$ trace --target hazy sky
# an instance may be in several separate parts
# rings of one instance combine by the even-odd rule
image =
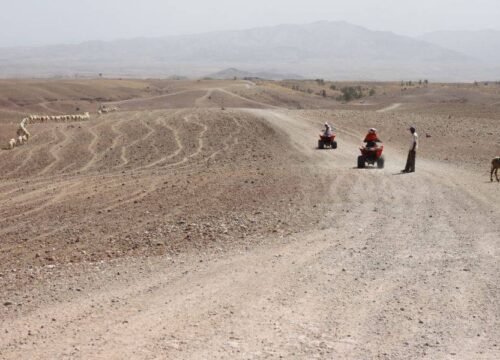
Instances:
[[[375,30],[388,30],[407,35],[414,35],[437,30],[476,30],[490,28],[500,30],[500,0],[243,0],[64,0],[0,0],[0,46],[42,45],[60,43],[71,43],[89,40],[107,40],[123,38],[159,36],[246,28],[287,23],[304,23],[322,20],[343,20]]]

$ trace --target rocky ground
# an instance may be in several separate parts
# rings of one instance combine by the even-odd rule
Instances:
[[[102,100],[120,111],[79,123],[41,124],[30,126],[33,136],[28,145],[0,153],[0,318],[0,358],[186,358],[276,358],[495,359],[500,357],[498,256],[499,208],[494,199],[500,187],[489,181],[489,160],[500,152],[496,90],[486,87],[433,86],[402,91],[393,84],[378,84],[376,96],[348,104],[295,90],[274,82],[97,81],[5,83],[0,98],[0,126],[2,143],[23,115],[44,112],[54,114],[96,109]],[[367,127],[377,127],[385,143],[386,169],[355,170],[357,149]],[[421,143],[416,174],[398,175],[405,162],[409,124],[417,125]],[[339,149],[316,151],[317,134],[326,120],[337,128]]]

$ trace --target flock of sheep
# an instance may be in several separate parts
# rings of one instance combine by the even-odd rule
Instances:
[[[98,112],[99,115],[108,113],[118,111],[118,108],[114,107],[109,108],[104,106],[101,106]]]
[[[29,123],[61,122],[76,121],[82,121],[90,119],[90,115],[87,111],[83,114],[71,115],[43,116],[45,115],[30,115],[22,120],[16,133],[16,138],[11,138],[8,144],[8,149],[12,149],[17,146],[20,146],[28,142],[31,135],[27,129],[28,122]]]

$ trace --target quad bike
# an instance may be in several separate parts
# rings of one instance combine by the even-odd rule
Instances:
[[[337,135],[332,133],[330,136],[325,136],[327,135],[321,134],[319,135],[320,139],[318,141],[318,148],[321,149],[327,148],[336,149],[337,147],[337,143],[335,140],[336,136]]]
[[[358,158],[357,165],[358,168],[365,168],[367,164],[372,165],[376,164],[378,169],[383,169],[385,160],[382,154],[384,147],[381,143],[380,145],[371,147],[364,146],[360,148],[361,154]]]

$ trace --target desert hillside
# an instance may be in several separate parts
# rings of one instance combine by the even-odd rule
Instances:
[[[0,359],[53,359],[66,358],[259,359],[272,358],[495,359],[500,357],[499,304],[499,183],[490,181],[491,158],[500,155],[500,86],[493,83],[466,84],[334,83],[320,81],[122,80],[1,80],[0,85],[0,314]],[[355,168],[361,142],[369,127],[376,127],[384,144],[385,168]],[[420,138],[416,173],[401,175],[410,141],[408,126],[416,125]],[[22,119],[34,114],[55,117],[27,125],[32,136],[26,144],[7,149]],[[336,130],[338,149],[317,150],[318,135],[326,121]],[[347,102],[340,99],[342,89],[349,86],[361,89],[363,97]],[[55,121],[57,115],[90,113],[90,119]]]

